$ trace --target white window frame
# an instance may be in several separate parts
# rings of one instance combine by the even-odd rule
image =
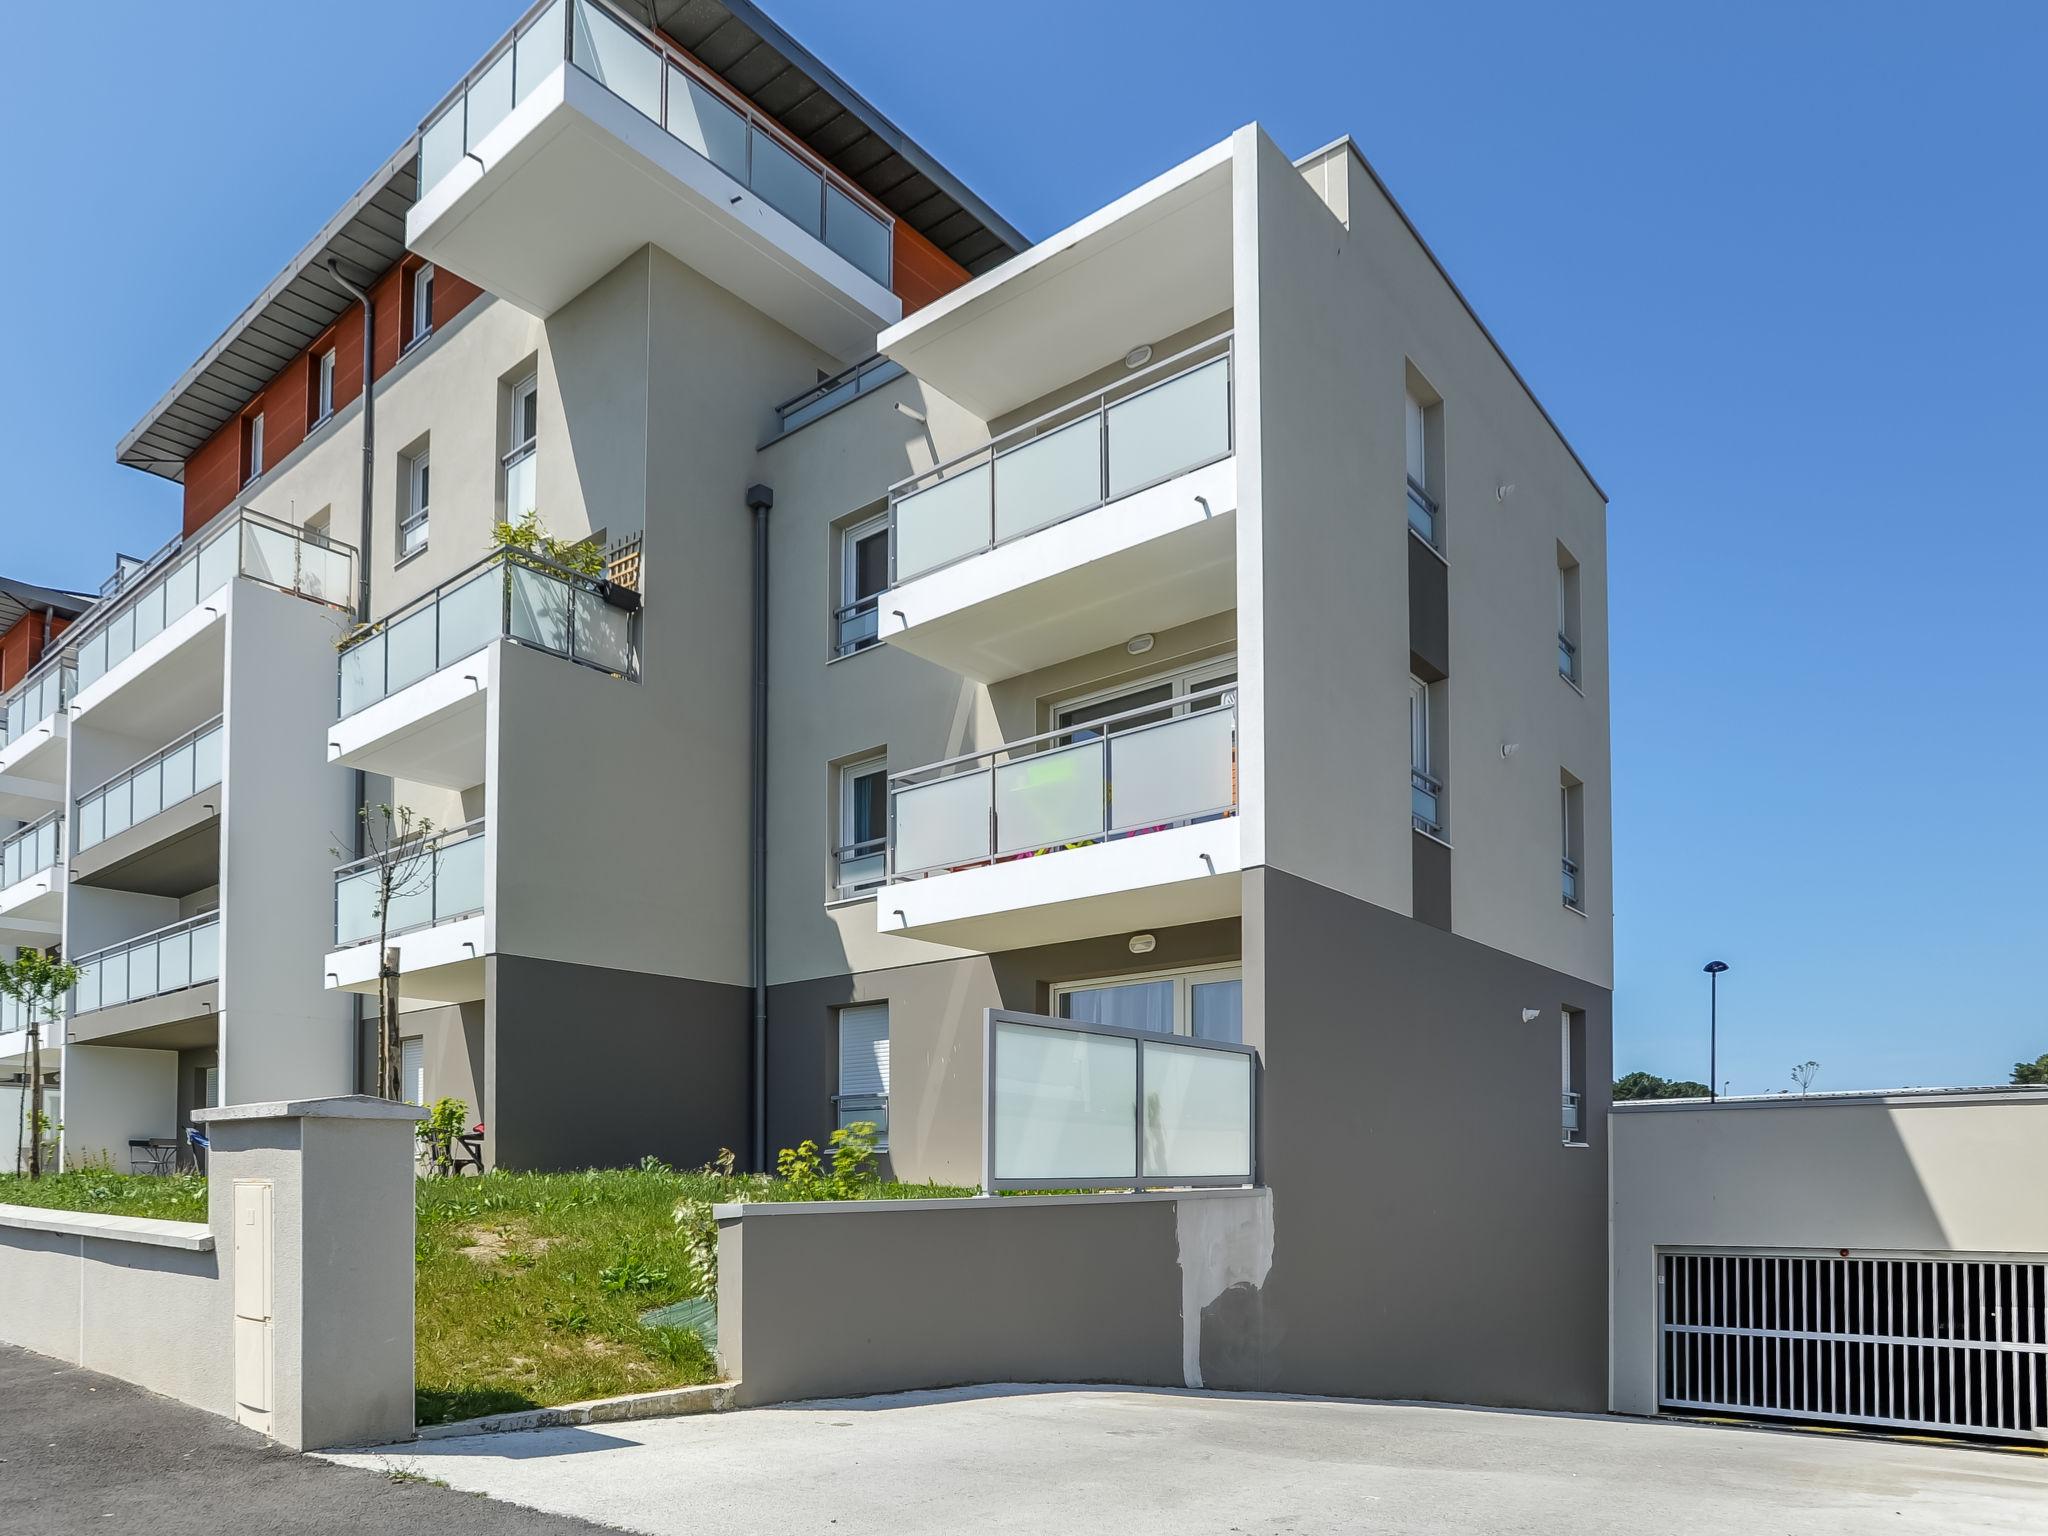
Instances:
[[[424,1038],[419,1036],[401,1038],[399,1068],[401,1101],[422,1107],[426,1106],[424,1078]]]
[[[508,393],[507,440],[510,445],[501,462],[501,470],[506,522],[514,524],[527,509],[515,507],[512,503],[512,475],[521,465],[537,459],[538,425],[538,374],[529,374],[512,385]],[[521,437],[523,405],[531,401],[533,425],[531,433]],[[538,500],[537,465],[534,471],[536,506]]]
[[[870,894],[886,880],[887,757],[884,751],[841,765],[838,771],[838,815],[835,854],[835,894],[840,900]],[[856,786],[859,780],[877,772],[883,775],[884,828],[881,834],[868,840],[874,847],[867,853],[856,853],[855,828]],[[857,866],[869,859],[880,859],[864,873]]]
[[[1574,1022],[1579,1019],[1580,1045],[1584,1044],[1585,1028],[1581,1012],[1564,1006],[1560,1011],[1561,1028],[1560,1037],[1562,1081],[1560,1104],[1562,1142],[1568,1146],[1583,1146],[1588,1142],[1587,1111],[1583,1094],[1573,1086],[1580,1078],[1578,1054],[1574,1049]],[[1576,1109],[1575,1124],[1566,1122],[1563,1113],[1568,1106]]]
[[[889,1143],[889,1112],[892,1070],[891,1056],[892,1030],[887,1001],[844,1005],[835,1011],[835,1049],[837,1054],[836,1089],[833,1098],[835,1129],[862,1120],[875,1120],[875,1110],[880,1110],[880,1130],[876,1150],[887,1151]],[[849,1092],[847,1082],[846,1021],[850,1015],[872,1017],[878,1013],[882,1026],[878,1059],[882,1087],[879,1095],[871,1091]]]
[[[877,535],[888,538],[889,516],[884,513],[841,530],[839,550],[839,604],[834,613],[833,636],[835,657],[843,657],[879,644],[878,624],[861,622],[867,615],[876,613],[880,593],[887,590],[887,580],[876,593],[863,595],[858,592],[858,547],[864,540]]]
[[[251,483],[264,474],[265,440],[265,412],[259,411],[248,418],[248,463],[244,485]]]
[[[1409,720],[1411,748],[1411,818],[1414,829],[1439,840],[1447,840],[1446,788],[1442,776],[1437,736],[1440,699],[1437,692],[1438,686],[1410,673]],[[1435,817],[1427,819],[1414,801],[1415,792],[1426,792],[1434,799]]]
[[[432,331],[432,299],[436,268],[432,263],[425,263],[413,270],[411,281],[411,318],[412,332],[407,344],[408,349],[425,339]]]
[[[406,510],[398,525],[395,564],[403,564],[427,549],[430,535],[431,457],[429,450],[424,450],[406,457]]]
[[[1177,714],[1186,713],[1186,697],[1233,682],[1238,675],[1238,658],[1235,652],[1200,663],[1165,669],[1160,672],[1048,701],[1050,729],[1063,730],[1060,719],[1069,712],[1099,703],[1109,702],[1168,684],[1172,693],[1154,707]],[[1086,722],[1072,729],[1085,729]],[[1133,703],[1132,708],[1145,707]]]
[[[1562,842],[1561,891],[1562,903],[1570,910],[1584,914],[1586,874],[1583,865],[1583,802],[1584,788],[1582,782],[1567,783],[1560,781],[1561,834]],[[1580,816],[1576,820],[1573,815],[1573,797],[1575,790],[1580,797]],[[1568,876],[1575,888],[1576,900],[1573,890],[1565,889],[1563,882]],[[1575,840],[1581,844],[1580,853],[1575,857],[1573,850]]]
[[[1433,407],[1420,399],[1410,390],[1404,394],[1404,473],[1409,504],[1407,513],[1410,531],[1428,547],[1440,553],[1442,548],[1442,516],[1440,504],[1429,487],[1428,413]],[[1418,511],[1427,526],[1418,525]]]
[[[315,366],[315,384],[316,414],[314,423],[316,427],[329,419],[334,411],[334,403],[337,357],[335,349],[331,347],[320,353]]]
[[[1061,1018],[1063,1000],[1072,993],[1163,980],[1175,982],[1173,1036],[1192,1037],[1192,989],[1195,985],[1244,979],[1241,962],[1223,964],[1164,969],[1107,976],[1058,984],[1051,988],[1051,1013]]]

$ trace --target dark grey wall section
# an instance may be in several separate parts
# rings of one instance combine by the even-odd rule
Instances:
[[[1437,681],[1449,676],[1448,572],[1443,560],[1411,536],[1407,539],[1410,652],[1422,664],[1417,671],[1427,681]]]
[[[1416,830],[1412,835],[1412,904],[1415,919],[1447,932],[1452,929],[1452,851],[1444,843]]]
[[[1126,934],[895,969],[781,984],[769,989],[768,1123],[770,1152],[808,1138],[823,1144],[836,1122],[832,1097],[837,1087],[836,1009],[852,1002],[888,1002],[892,1053],[890,1160],[898,1178],[966,1184],[978,1182],[980,1165],[982,1011],[992,1006],[1047,1013],[1052,985],[1086,979],[1238,961],[1241,953],[1240,923],[1233,919],[1152,930],[1156,947],[1145,955],[1132,955]]]
[[[650,1154],[680,1166],[699,1166],[724,1149],[746,1146],[749,993],[742,987],[514,956],[493,956],[486,959],[485,1154],[498,1166],[527,1170],[629,1165]]]
[[[750,1206],[742,1219],[720,1221],[718,1302],[721,1363],[746,1405],[986,1382],[1113,1382],[1175,1386],[1184,1384],[1180,1266],[1174,1201],[1057,1203],[1017,1199],[988,1202],[866,1202],[841,1211]]]
[[[1274,1191],[1274,1262],[1259,1297],[1265,1347],[1214,1386],[1596,1411],[1606,1404],[1606,1116],[1611,1075],[1611,1003],[1607,991],[1267,867],[1244,872],[1247,1039],[1262,1049],[1262,1179]],[[1586,1011],[1589,1147],[1564,1147],[1561,1126],[1561,1009]]]

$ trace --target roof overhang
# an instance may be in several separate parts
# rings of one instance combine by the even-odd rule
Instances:
[[[70,592],[0,576],[0,633],[6,632],[26,614],[49,611],[66,620],[78,618],[96,599],[90,595]]]

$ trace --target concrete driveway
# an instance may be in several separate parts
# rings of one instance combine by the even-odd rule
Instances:
[[[1619,1533],[1873,1533],[2048,1531],[2048,1457],[1691,1424],[1300,1399],[1083,1388],[996,1388],[838,1401],[704,1417],[438,1441],[397,1449],[396,1458],[461,1490],[662,1536],[773,1532],[1113,1532],[1117,1536],[1350,1532]],[[334,1458],[374,1470],[380,1456]]]

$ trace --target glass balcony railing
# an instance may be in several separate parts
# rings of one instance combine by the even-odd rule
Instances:
[[[144,760],[78,798],[75,831],[76,848],[81,852],[187,799],[202,790],[219,784],[222,776],[222,720],[218,717],[178,738]]]
[[[1169,706],[1151,705],[895,775],[890,780],[889,879],[900,880],[1067,850],[1233,815],[1237,806],[1237,686],[1232,684],[1186,695]]]
[[[382,928],[387,937],[434,926],[483,912],[485,904],[485,833],[482,819],[402,846],[391,866],[390,910]],[[380,928],[379,911],[384,872],[376,860],[358,860],[335,870],[335,947],[345,948],[377,940]]]
[[[74,1015],[180,990],[219,978],[219,913],[207,912],[75,960],[79,973],[71,1010]]]
[[[1074,400],[926,473],[899,482],[891,491],[891,580],[899,582],[956,562],[1226,457],[1232,452],[1232,341],[1227,335],[1118,381],[1114,387]]]
[[[52,657],[26,676],[6,697],[4,710],[0,710],[0,748],[21,739],[28,731],[60,712],[68,702],[76,687],[77,669],[70,659]]]
[[[1419,769],[1411,769],[1411,810],[1414,829],[1440,839],[1443,835],[1442,799],[1443,785],[1439,780]]]
[[[877,355],[840,372],[776,407],[780,433],[791,432],[904,375],[905,369],[890,359]]]
[[[1409,527],[1433,549],[1440,549],[1439,532],[1439,509],[1435,500],[1412,479],[1408,479],[1406,486]]]
[[[710,71],[595,0],[551,0],[530,12],[421,128],[418,178],[422,196],[457,166],[543,80],[566,60],[887,289],[892,283],[894,218],[792,136],[772,125]]]
[[[342,719],[503,638],[620,677],[637,677],[638,595],[525,554],[504,549],[484,559],[350,640],[339,659],[338,712]]]
[[[1562,860],[1562,898],[1565,905],[1576,910],[1583,910],[1581,871],[1578,863],[1565,856]]]
[[[229,581],[239,576],[336,608],[348,609],[355,601],[352,548],[244,508],[199,539],[175,547],[158,556],[153,568],[126,580],[119,595],[104,602],[77,627],[77,687],[87,688]]]
[[[22,1000],[0,994],[0,1035],[25,1031],[30,1021],[30,1006]],[[61,1001],[53,1015],[41,1008],[36,1012],[42,1028],[42,1043],[45,1050],[61,1043],[62,1032],[54,1026],[64,1015]]]
[[[0,890],[10,888],[21,881],[55,866],[61,860],[63,847],[62,811],[53,811],[38,820],[10,833],[0,845]]]

